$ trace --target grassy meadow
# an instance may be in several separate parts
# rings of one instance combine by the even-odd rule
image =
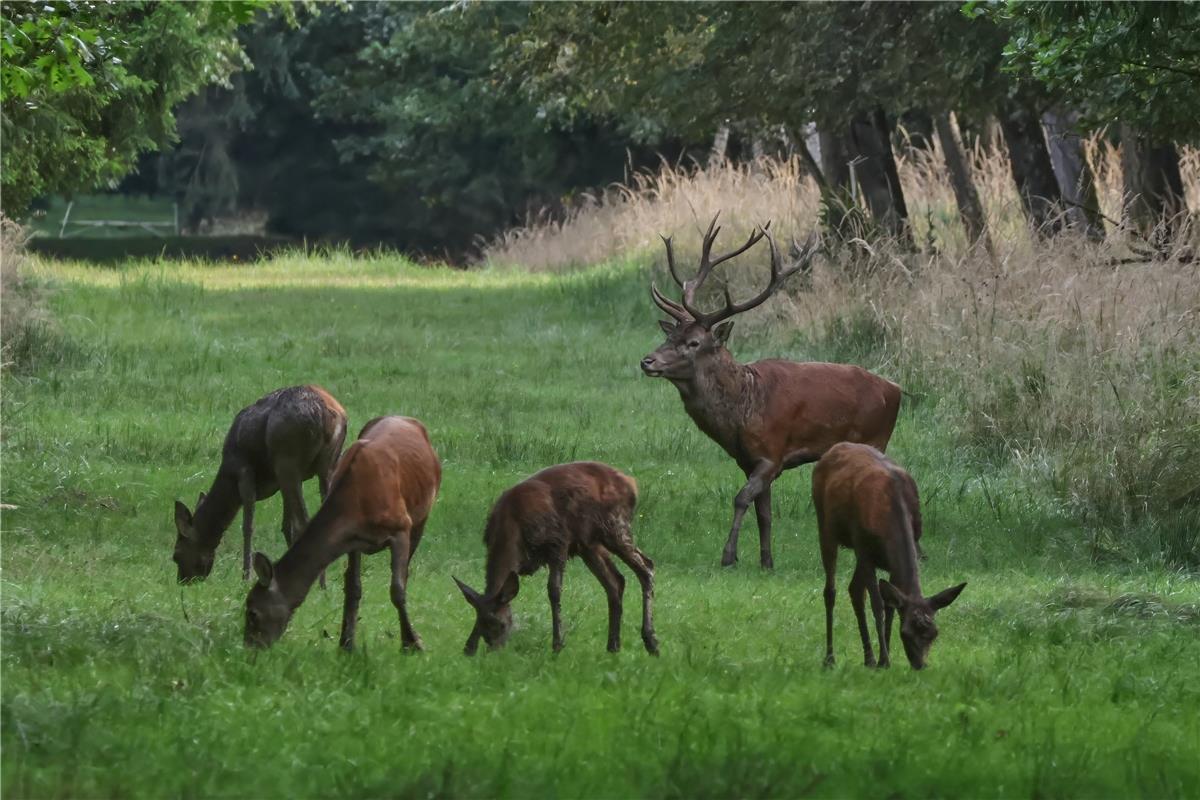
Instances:
[[[924,673],[909,671],[896,637],[892,670],[866,671],[846,590],[852,556],[840,559],[834,669],[822,669],[824,617],[809,466],[785,474],[775,486],[775,571],[758,569],[756,524],[748,514],[737,568],[717,566],[741,473],[690,421],[670,384],[641,377],[637,361],[661,341],[641,264],[629,260],[577,274],[419,268],[391,256],[359,259],[336,253],[237,266],[142,262],[113,269],[43,262],[31,266],[57,323],[31,344],[40,365],[4,375],[3,502],[3,612],[0,779],[5,797],[377,796],[702,797],[1196,797],[1200,774],[1200,581],[1175,563],[1145,558],[1108,562],[1089,557],[1083,521],[1014,461],[984,457],[963,443],[962,399],[929,384],[904,405],[890,452],[921,486],[925,523],[923,585],[929,593],[966,579],[962,598],[938,616],[940,635]],[[263,654],[244,650],[240,534],[235,521],[208,582],[180,588],[174,581],[172,502],[206,491],[234,412],[274,388],[304,382],[323,384],[347,407],[352,433],[375,414],[404,413],[424,420],[444,464],[443,490],[413,564],[408,607],[428,651],[404,656],[388,591],[387,556],[365,558],[358,651],[340,653],[341,567],[332,568],[328,591],[314,589],[278,645]],[[468,659],[460,653],[474,617],[450,578],[482,583],[484,518],[498,492],[542,466],[575,459],[600,459],[636,476],[642,490],[634,536],[657,564],[656,623],[663,655],[647,657],[637,634],[641,596],[627,571],[623,652],[606,654],[604,592],[580,562],[569,564],[563,596],[566,649],[552,656],[544,572],[523,581],[508,649]],[[841,358],[901,379],[882,351],[851,347],[854,330],[830,325],[785,329],[748,323],[734,331],[732,350],[743,361],[760,357]],[[281,501],[276,497],[258,506],[256,546],[279,556]]]

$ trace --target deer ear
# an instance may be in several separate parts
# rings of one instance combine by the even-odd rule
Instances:
[[[174,509],[175,521],[179,535],[185,538],[191,538],[192,514],[184,504],[176,499]]]
[[[265,587],[269,587],[273,580],[273,574],[274,568],[269,558],[264,554],[260,552],[255,552],[253,556],[253,564],[254,570],[258,578],[259,585]]]
[[[474,608],[479,609],[483,599],[481,595],[456,577],[451,576],[469,604]]]
[[[951,604],[960,594],[967,584],[964,582],[941,592],[928,599],[930,604],[935,611],[939,610]]]
[[[908,596],[886,580],[879,580],[879,586],[880,592],[886,606],[897,609],[900,609],[909,602]]]
[[[670,335],[676,329],[676,322],[669,320],[659,320],[658,324],[665,334]]]
[[[718,344],[725,345],[729,339],[734,321],[728,320],[714,327],[712,333],[714,339]]]
[[[494,601],[497,606],[507,605],[517,596],[519,589],[519,580],[516,572],[511,572],[505,582],[497,593]]]

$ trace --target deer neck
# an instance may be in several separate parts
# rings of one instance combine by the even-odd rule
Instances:
[[[911,523],[911,517],[904,501],[897,496],[894,500],[892,535],[888,537],[887,550],[890,581],[909,597],[922,597],[919,575],[919,560]]]
[[[196,508],[193,522],[199,542],[205,546],[214,549],[218,546],[241,506],[241,501],[236,479],[229,475],[219,472],[204,499]]]
[[[520,573],[522,565],[522,549],[518,530],[508,530],[507,525],[505,530],[489,531],[487,547],[486,582],[484,594],[489,595],[498,591],[504,584],[511,572]]]
[[[687,412],[704,432],[728,449],[735,443],[748,415],[751,391],[753,387],[753,377],[745,366],[737,362],[727,350],[721,348],[711,358],[699,363],[691,379],[676,383]]]
[[[327,566],[350,551],[346,534],[349,527],[330,496],[299,537],[275,566],[274,576],[280,590],[293,610],[303,602],[312,585]]]

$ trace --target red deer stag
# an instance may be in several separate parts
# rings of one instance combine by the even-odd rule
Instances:
[[[242,512],[243,544],[243,580],[250,576],[254,505],[280,491],[283,497],[283,536],[290,546],[308,520],[301,484],[316,474],[323,499],[346,435],[346,413],[337,400],[320,386],[310,385],[279,389],[238,412],[225,439],[220,466],[208,493],[200,493],[194,514],[181,502],[175,501],[176,540],[173,557],[180,583],[205,578],[211,573],[215,552],[239,508]]]
[[[638,492],[634,479],[600,462],[578,462],[548,467],[504,492],[493,506],[484,533],[487,555],[485,592],[480,594],[455,577],[455,582],[476,613],[476,623],[466,643],[465,654],[474,655],[481,636],[492,650],[504,646],[512,629],[511,602],[519,591],[518,575],[531,575],[544,565],[549,567],[548,591],[552,614],[552,650],[559,651],[563,645],[560,615],[560,596],[566,560],[578,554],[606,590],[609,613],[608,651],[619,652],[624,579],[609,555],[616,555],[632,569],[641,584],[643,596],[642,638],[647,652],[658,654],[658,645],[653,628],[653,561],[635,546],[630,527]]]
[[[340,645],[348,650],[353,648],[361,590],[361,555],[391,548],[391,599],[399,614],[404,649],[423,649],[407,615],[406,594],[409,567],[441,484],[441,467],[424,426],[415,419],[390,415],[370,421],[341,459],[334,474],[328,496],[301,536],[275,565],[262,553],[254,554],[254,568],[258,578],[246,601],[245,640],[247,646],[267,647],[282,635],[296,609],[301,605],[319,573],[341,556],[346,554],[345,593]]]
[[[837,551],[839,546],[854,550],[857,564],[848,590],[862,638],[865,666],[876,666],[864,609],[864,593],[869,595],[879,641],[879,667],[888,667],[893,611],[900,610],[902,644],[913,669],[923,669],[931,645],[938,634],[933,615],[952,603],[966,586],[964,582],[926,599],[922,594],[918,571],[921,524],[917,487],[910,475],[872,446],[842,442],[828,450],[813,470],[813,496],[819,529],[821,555],[826,578],[824,592],[826,615],[826,666],[834,664],[832,633]],[[877,581],[876,569],[888,569],[892,581]]]
[[[659,322],[667,337],[665,343],[640,361],[646,376],[666,378],[679,390],[685,409],[699,428],[733,457],[748,479],[735,498],[733,520],[721,563],[728,567],[737,561],[738,537],[743,518],[751,503],[755,504],[759,529],[761,566],[773,567],[771,547],[771,485],[782,471],[818,460],[827,449],[841,441],[865,442],[885,450],[892,433],[901,400],[900,387],[857,366],[769,359],[741,365],[726,348],[732,326],[731,317],[760,305],[792,275],[808,267],[817,245],[811,238],[794,265],[783,271],[777,247],[766,226],[756,230],[740,248],[713,259],[711,249],[720,230],[714,218],[703,240],[699,269],[693,280],[681,281],[674,261],[671,238],[663,237],[670,273],[682,290],[681,304],[668,299],[652,284],[653,301],[673,319]],[[735,303],[726,288],[724,307],[709,313],[699,310],[696,294],[716,266],[747,251],[765,237],[770,249],[770,279],[765,289],[745,302]]]

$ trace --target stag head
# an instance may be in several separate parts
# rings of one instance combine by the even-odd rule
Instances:
[[[658,322],[668,338],[663,345],[642,359],[641,368],[648,377],[663,377],[673,381],[686,381],[694,377],[698,362],[715,357],[724,348],[732,329],[734,316],[762,304],[792,275],[809,269],[818,241],[815,234],[806,242],[795,263],[783,270],[777,247],[769,231],[770,222],[754,230],[743,245],[734,250],[714,258],[711,253],[714,242],[720,231],[715,215],[703,239],[699,268],[693,278],[687,281],[681,280],[675,263],[671,238],[663,237],[670,274],[682,291],[681,302],[671,301],[652,284],[651,293],[655,304],[672,319]],[[700,311],[695,296],[715,267],[747,251],[764,238],[768,241],[770,253],[770,279],[765,289],[744,302],[735,304],[726,285],[724,289],[724,307],[712,312]]]

